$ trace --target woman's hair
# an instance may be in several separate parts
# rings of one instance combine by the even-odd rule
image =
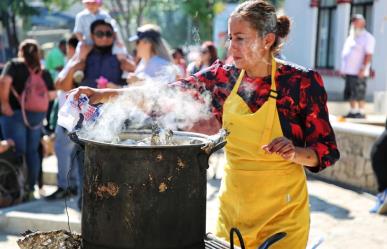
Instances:
[[[24,61],[29,68],[35,71],[39,71],[41,70],[40,57],[40,47],[36,40],[31,39],[27,39],[23,41],[22,41],[19,47],[20,56],[24,59]]]
[[[208,50],[209,54],[210,54],[210,58],[209,65],[212,65],[218,58],[217,54],[217,50],[213,42],[209,41],[205,41],[202,45],[201,47],[202,51],[204,49]]]
[[[288,35],[290,31],[290,19],[286,16],[281,16],[277,18],[276,11],[275,7],[270,3],[264,0],[250,0],[239,5],[235,11],[230,16],[237,17],[241,17],[245,21],[249,22],[253,29],[257,30],[258,34],[262,37],[269,33],[273,33],[276,35],[276,39],[271,49],[274,54],[278,54],[283,44],[282,39]]]
[[[145,33],[155,33],[159,34],[156,36],[152,36],[152,38],[145,37],[141,39],[148,41],[152,44],[151,48],[153,53],[158,56],[170,62],[172,61],[172,59],[169,51],[170,51],[169,47],[166,41],[161,37],[160,28],[156,25],[150,24],[146,24],[137,29],[139,30],[138,31]]]
[[[178,47],[177,49],[176,47],[173,51],[172,56],[174,59],[178,53],[179,54],[184,58],[185,54],[184,56],[184,52],[183,49]]]

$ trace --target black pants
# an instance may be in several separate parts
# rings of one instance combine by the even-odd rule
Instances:
[[[377,179],[379,192],[381,192],[387,189],[387,130],[385,130],[382,134],[376,141],[372,148],[371,153],[371,161],[373,169]]]

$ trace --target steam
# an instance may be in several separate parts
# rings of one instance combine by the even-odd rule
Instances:
[[[85,125],[80,132],[81,136],[88,139],[106,142],[111,142],[117,139],[118,135],[124,130],[150,129],[156,122],[162,129],[183,130],[191,128],[195,122],[204,119],[208,119],[212,116],[210,111],[211,97],[210,93],[204,93],[199,101],[192,96],[189,92],[183,90],[179,87],[172,87],[167,84],[164,77],[150,79],[149,78],[137,85],[128,87],[124,93],[101,107],[101,114],[97,122]]]

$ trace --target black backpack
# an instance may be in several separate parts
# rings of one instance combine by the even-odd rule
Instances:
[[[0,155],[0,207],[4,207],[19,203],[21,202],[24,196],[25,175],[25,171],[24,160],[22,156],[16,153],[15,148],[12,147],[5,152]]]

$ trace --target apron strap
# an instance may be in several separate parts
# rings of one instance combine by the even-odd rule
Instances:
[[[269,115],[267,116],[264,129],[261,140],[261,144],[266,144],[270,142],[270,137],[272,132],[272,128],[274,123],[274,119],[277,111],[276,108],[276,98],[278,94],[277,95],[276,87],[275,76],[277,64],[273,55],[272,59],[271,82],[271,89],[268,98],[269,112],[268,110]],[[262,153],[264,153],[264,151],[262,150],[258,150]]]
[[[238,90],[244,76],[245,72],[246,71],[242,69],[237,80],[237,81],[232,90],[231,93],[237,93]]]

